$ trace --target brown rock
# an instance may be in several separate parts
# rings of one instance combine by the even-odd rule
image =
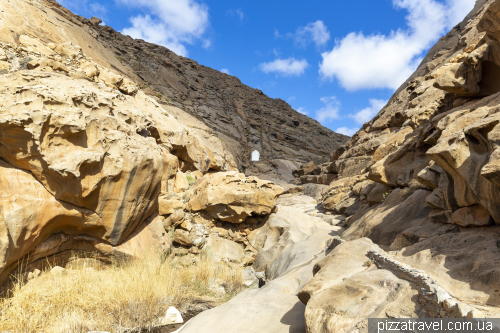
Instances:
[[[95,26],[97,26],[102,23],[102,20],[96,17],[92,16],[90,20],[91,24]]]
[[[163,195],[158,198],[159,210],[159,214],[162,215],[168,215],[172,214],[178,210],[183,210],[185,206],[184,202],[182,202],[179,198],[175,196],[171,197],[168,195]]]
[[[170,250],[172,246],[172,241],[163,226],[163,220],[161,216],[152,216],[138,227],[126,240],[119,245],[111,249],[107,248],[103,243],[96,246],[97,248],[105,253],[115,254],[119,254],[119,257],[128,256],[132,258],[143,258],[149,255],[153,255],[166,252]]]
[[[191,223],[187,220],[185,220],[178,226],[181,228],[189,232],[190,231],[191,231],[193,227]]]
[[[186,176],[187,175],[182,172],[178,171],[175,177],[175,181],[174,185],[173,190],[175,193],[182,193],[186,191],[190,188],[188,180]]]
[[[174,242],[183,246],[190,247],[193,245],[193,242],[189,236],[189,234],[187,231],[179,229],[176,229],[174,235]]]
[[[114,73],[111,71],[105,68],[101,67],[99,67],[99,80],[100,80],[109,87],[111,88],[118,89],[122,83],[123,81],[123,77]]]
[[[4,70],[8,71],[9,70],[9,66],[10,66],[8,62],[4,61],[0,61],[0,70]]]
[[[82,55],[82,51],[81,47],[77,45],[70,42],[66,42],[68,43],[62,43],[58,45],[53,50],[62,56],[67,57],[73,59],[78,59],[83,56]]]
[[[236,243],[232,241],[226,239],[211,235],[208,239],[208,241],[203,250],[208,252],[216,262],[225,261],[236,263],[241,263],[245,256],[245,254],[242,247]]]
[[[196,182],[191,191],[188,207],[193,211],[206,211],[215,218],[225,221],[235,223],[242,223],[249,215],[265,215],[270,214],[275,204],[277,197],[283,190],[279,187],[268,181],[263,181],[254,177],[246,177],[242,174],[235,172],[219,173],[206,175]]]
[[[139,89],[139,88],[134,82],[127,78],[123,78],[123,79],[120,83],[119,81],[118,87],[120,91],[128,95],[132,95],[136,93]]]
[[[89,61],[80,61],[80,68],[87,77],[92,78],[99,76],[99,71],[96,65],[93,63]]]
[[[184,210],[182,209],[178,209],[164,220],[163,225],[165,229],[166,230],[167,230],[172,226],[178,226],[183,221],[185,214]]]
[[[466,227],[471,226],[485,226],[490,225],[494,223],[489,212],[482,207],[478,205],[473,206],[460,208],[451,215],[451,221],[456,224]]]
[[[304,176],[305,175],[307,175],[313,173],[314,169],[315,171],[316,166],[314,162],[308,162],[302,166]]]

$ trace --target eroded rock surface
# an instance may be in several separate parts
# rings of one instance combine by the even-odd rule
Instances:
[[[220,172],[206,175],[196,182],[190,191],[190,198],[188,202],[189,209],[193,211],[206,211],[215,218],[224,221],[235,223],[240,223],[244,222],[246,218],[252,215],[266,215],[270,214],[275,205],[276,199],[284,190],[269,181],[264,181],[254,177],[245,177],[245,175],[237,172]]]
[[[309,332],[366,331],[366,317],[447,317],[456,318],[494,316],[498,313],[496,290],[496,263],[500,257],[495,239],[498,235],[499,213],[497,140],[500,85],[494,77],[500,65],[498,48],[500,1],[477,1],[473,11],[432,48],[415,73],[400,88],[375,118],[364,124],[348,143],[331,154],[330,163],[313,168],[307,164],[293,174],[304,183],[316,183],[315,179],[306,179],[304,175],[324,176],[337,175],[322,192],[322,207],[328,211],[348,216],[345,222],[347,227],[338,246],[315,269],[315,276],[299,294],[306,306],[306,325]],[[359,242],[373,242],[378,249],[359,249]],[[354,253],[348,265],[341,261],[350,246]]]
[[[0,49],[7,55],[10,62],[9,72],[0,76],[0,167],[2,206],[0,216],[3,232],[0,253],[0,275],[3,280],[24,256],[29,256],[31,265],[44,256],[60,257],[64,262],[64,251],[96,251],[107,256],[117,254],[128,256],[140,256],[148,246],[155,251],[170,250],[171,243],[160,217],[154,218],[159,212],[158,197],[162,192],[175,191],[183,193],[190,186],[188,179],[197,179],[209,170],[234,170],[236,165],[231,155],[217,138],[206,134],[206,128],[194,128],[181,122],[153,99],[136,89],[121,90],[124,82],[133,87],[124,77],[101,68],[83,53],[80,47],[70,43],[49,46],[30,38],[31,49],[0,44]],[[103,71],[118,79],[108,83]],[[32,51],[33,45],[38,45],[44,53]],[[22,65],[26,58],[31,59],[26,68]],[[96,69],[82,72],[81,67]],[[168,209],[163,204],[159,210]]]
[[[214,333],[221,332],[292,332],[297,333],[305,331],[304,314],[304,306],[298,299],[296,295],[307,281],[312,278],[312,270],[315,264],[324,257],[328,242],[332,237],[341,233],[343,229],[332,225],[313,215],[320,212],[314,208],[318,205],[314,199],[300,195],[287,195],[279,199],[277,212],[270,215],[264,225],[249,236],[252,246],[257,249],[259,253],[253,266],[257,272],[265,272],[267,282],[265,286],[259,289],[251,289],[244,291],[228,302],[222,305],[198,315],[185,325],[179,332],[184,333],[205,331]]]

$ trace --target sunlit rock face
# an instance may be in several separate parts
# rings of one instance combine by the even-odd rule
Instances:
[[[189,186],[185,172],[190,172],[199,177],[208,171],[234,170],[236,165],[231,154],[227,152],[218,138],[209,134],[197,123],[187,125],[179,121],[172,113],[183,112],[173,107],[164,108],[144,93],[132,81],[97,64],[83,53],[80,47],[71,43],[45,45],[32,37],[29,42],[38,45],[45,53],[36,52],[23,47],[0,44],[0,48],[9,61],[9,67],[0,77],[0,179],[1,211],[0,277],[2,281],[21,258],[27,256],[27,264],[36,266],[43,256],[59,257],[63,261],[68,251],[99,252],[104,255],[140,256],[149,248],[159,251],[166,251],[171,244],[161,219],[154,219],[158,212],[158,198],[161,193],[185,191]]]
[[[500,122],[500,43],[500,0],[477,1],[473,11],[434,46],[413,75],[396,92],[379,114],[361,128],[347,144],[332,153],[328,164],[321,165],[317,174],[305,163],[294,175],[303,182],[314,182],[302,177],[306,172],[316,176],[336,175],[322,192],[322,207],[335,213],[346,215],[345,226],[349,228],[341,235],[347,247],[356,248],[358,242],[366,237],[381,248],[377,250],[430,275],[436,285],[450,295],[464,302],[461,306],[451,303],[427,302],[419,292],[420,301],[409,301],[411,292],[405,297],[400,294],[407,282],[416,283],[413,277],[404,277],[404,272],[382,266],[373,262],[358,263],[356,269],[344,267],[337,263],[323,269],[300,293],[306,306],[306,326],[310,332],[335,332],[341,327],[351,329],[364,327],[364,319],[354,316],[354,309],[365,309],[372,316],[434,317],[495,316],[500,299],[497,295],[500,257],[496,241],[500,220],[500,163],[498,150]],[[393,298],[412,313],[400,313],[402,308],[393,308],[383,295],[391,293]],[[331,262],[342,262],[342,249],[331,253]],[[375,277],[384,281],[385,290],[371,284]],[[352,298],[344,290],[355,291],[364,297]],[[383,313],[369,312],[374,308],[383,309]],[[390,271],[393,275],[384,276],[380,271]],[[406,281],[395,282],[394,275]],[[400,289],[390,290],[394,282]],[[370,296],[375,289],[377,296]],[[336,275],[344,277],[341,282]]]
[[[221,173],[208,174],[197,181],[191,190],[191,195],[188,204],[189,209],[193,211],[205,211],[217,219],[237,224],[245,221],[250,216],[269,215],[273,209],[275,205],[277,197],[283,192],[283,189],[268,181],[264,181],[254,177],[246,177],[242,174],[237,172],[219,172]]]

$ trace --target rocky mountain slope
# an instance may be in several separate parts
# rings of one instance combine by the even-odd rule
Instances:
[[[318,174],[314,176],[315,165],[306,165],[295,173],[305,183],[313,182],[321,175],[337,178],[326,185],[314,185],[322,190],[322,208],[346,216],[346,230],[341,236],[340,244],[315,270],[318,274],[303,288],[301,300],[307,305],[305,314],[309,332],[325,332],[348,331],[367,325],[362,319],[354,317],[353,308],[366,309],[366,316],[390,316],[396,313],[384,297],[369,289],[366,278],[351,268],[341,271],[335,270],[341,251],[354,251],[364,236],[381,248],[363,249],[364,256],[377,274],[390,272],[398,278],[413,285],[416,291],[403,297],[407,300],[415,293],[415,304],[405,316],[460,317],[496,317],[500,310],[499,286],[498,282],[500,255],[498,244],[500,218],[497,145],[500,97],[500,43],[500,0],[478,0],[473,11],[434,46],[414,74],[402,86],[375,118],[365,124],[346,145],[332,153],[330,162],[317,168]],[[338,296],[338,292],[349,286],[367,295],[358,301],[349,300],[350,306],[341,303],[348,295]],[[345,274],[344,282],[338,281],[339,274]],[[392,291],[388,288],[383,292],[388,298]]]
[[[50,15],[63,19],[65,23],[92,36],[92,43],[82,43],[77,36],[75,42],[82,47],[85,53],[94,57],[90,49],[96,51],[107,50],[100,54],[113,69],[135,81],[160,104],[176,106],[205,123],[222,140],[233,155],[241,171],[245,171],[249,164],[251,150],[258,150],[264,161],[283,160],[302,162],[309,160],[324,160],[332,150],[345,143],[348,137],[333,132],[312,119],[295,111],[283,100],[269,98],[259,90],[251,88],[241,83],[239,79],[204,66],[193,60],[177,55],[166,48],[124,35],[107,26],[98,25],[101,21],[97,18],[87,19],[73,14],[54,2],[44,4]]]
[[[269,160],[281,159],[302,162],[310,160],[323,160],[331,151],[346,142],[348,137],[335,133],[320,125],[317,121],[295,111],[282,99],[271,99],[258,90],[242,84],[239,79],[204,66],[192,60],[179,56],[163,47],[123,35],[109,27],[97,25],[86,19],[78,18],[91,29],[97,32],[99,41],[115,54],[120,61],[131,69],[158,99],[160,103],[165,103],[181,107],[189,113],[201,120],[224,140],[230,142],[231,149],[239,166],[244,168],[248,166],[250,151],[259,150],[262,159]]]
[[[393,96],[386,107],[351,138],[348,143],[331,154],[329,163],[318,165],[307,163],[294,173],[303,185],[294,190],[316,196],[322,204],[312,207],[297,199],[307,197],[288,194],[279,199],[278,204],[291,199],[306,213],[343,228],[334,231],[340,236],[324,241],[323,258],[313,256],[312,279],[296,278],[297,285],[289,289],[302,303],[289,303],[287,312],[269,308],[273,295],[283,295],[282,287],[294,275],[295,269],[312,262],[304,260],[302,265],[289,264],[294,257],[292,247],[285,247],[264,266],[266,274],[272,281],[257,294],[245,293],[223,306],[230,309],[255,302],[278,317],[281,323],[274,332],[319,332],[368,332],[368,318],[495,318],[500,314],[499,274],[500,250],[498,160],[497,148],[500,98],[499,72],[500,0],[478,0],[470,14],[432,48],[417,70]],[[239,314],[242,326],[233,317],[230,322],[214,323],[210,314],[223,321],[217,310],[210,310],[186,325],[182,332],[194,332],[204,319],[212,332],[222,332],[230,326],[232,330],[249,331],[249,314]],[[303,313],[305,322],[301,324],[293,320]],[[266,315],[255,309],[255,321]],[[259,267],[262,258],[258,254],[254,266]],[[293,229],[288,226],[283,235]],[[281,274],[273,270],[282,267]]]

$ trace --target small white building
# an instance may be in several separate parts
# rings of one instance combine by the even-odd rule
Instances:
[[[260,157],[260,155],[259,151],[256,150],[252,152],[251,155],[251,161],[259,161]]]

